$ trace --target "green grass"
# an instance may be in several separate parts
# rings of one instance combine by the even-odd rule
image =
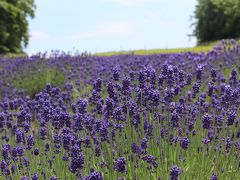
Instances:
[[[195,47],[187,48],[178,48],[160,49],[145,49],[125,51],[113,51],[107,52],[97,53],[94,55],[101,56],[108,56],[117,55],[130,54],[141,55],[158,54],[174,53],[191,52],[197,52],[195,53],[203,52],[207,52],[213,49],[220,41],[213,41],[215,42],[206,43]]]
[[[196,46],[198,47],[188,48],[183,48],[165,49],[156,49],[142,50],[124,51],[114,51],[99,53],[95,54],[95,55],[100,56],[104,56],[121,55],[127,54],[142,55],[159,54],[175,53],[190,52],[195,52],[197,53],[202,52],[206,52],[210,51],[213,47],[214,46]]]
[[[0,54],[0,57],[7,58],[22,58],[27,57],[29,56],[25,53],[9,53],[5,54]]]
[[[211,50],[218,44],[222,41],[220,40],[215,40],[217,41],[207,42],[203,43],[198,45],[194,47],[179,48],[175,48],[157,49],[140,49],[136,50],[118,51],[114,51],[102,52],[93,54],[93,55],[100,56],[104,56],[123,55],[129,54],[140,55],[145,55],[158,54],[177,53],[191,52],[196,53],[201,53],[207,52]],[[5,55],[2,57],[8,58],[27,57],[27,54],[23,53],[21,54],[17,54],[9,53]],[[240,39],[236,39],[237,43],[240,43]]]
[[[218,41],[215,41],[203,43],[197,46],[188,48],[178,48],[160,49],[141,49],[137,50],[121,51],[114,51],[104,52],[93,54],[95,55],[100,56],[104,56],[121,55],[129,54],[140,55],[144,55],[159,54],[176,53],[192,52],[195,53],[203,53],[211,51],[214,47],[220,43],[221,43],[221,40],[216,40]],[[240,40],[238,39],[236,40],[239,45],[240,41]]]
[[[53,86],[58,86],[62,88],[63,88],[64,83],[66,78],[65,77],[60,71],[55,68],[46,68],[40,67],[38,71],[36,71],[29,69],[22,74],[14,75],[16,76],[8,80],[14,85],[15,89],[16,88],[19,90],[23,90],[25,93],[31,97],[32,97],[37,93],[41,91],[45,87],[47,83],[51,84]]]
[[[188,135],[191,142],[189,149],[183,150],[178,143],[169,145],[169,135],[161,139],[160,130],[164,127],[169,127],[170,117],[170,112],[166,113],[168,119],[164,121],[155,121],[154,113],[148,112],[147,118],[140,112],[140,123],[137,132],[131,124],[131,118],[128,114],[124,123],[125,128],[121,132],[117,128],[114,143],[110,137],[110,142],[105,142],[101,144],[101,157],[96,157],[92,139],[90,148],[83,146],[82,151],[85,156],[85,167],[82,171],[83,176],[86,176],[92,168],[103,173],[104,179],[114,179],[125,176],[126,179],[141,179],[157,179],[160,177],[163,179],[169,179],[170,168],[174,164],[178,165],[181,169],[180,179],[209,179],[213,172],[219,176],[219,179],[237,179],[240,174],[237,157],[236,159],[234,155],[234,150],[232,146],[229,155],[215,151],[214,147],[222,143],[224,149],[224,142],[218,141],[212,141],[208,148],[200,141],[207,136],[207,130],[202,129],[201,113],[199,113],[195,123],[195,128],[197,132],[196,136]],[[38,156],[33,156],[32,151],[27,151],[25,156],[29,158],[31,168],[28,174],[24,174],[25,170],[16,172],[12,179],[20,179],[21,175],[29,175],[38,172],[39,176],[43,170],[48,178],[55,175],[62,179],[73,179],[77,178],[68,170],[68,162],[62,160],[62,156],[67,152],[61,147],[61,154],[54,155],[54,143],[53,136],[55,132],[51,124],[48,124],[48,137],[46,141],[51,145],[51,151],[46,154],[42,153]],[[55,68],[43,68],[40,63],[40,70],[32,69],[30,70],[24,69],[22,75],[16,75],[10,81],[19,89],[24,89],[28,94],[33,94],[44,88],[46,83],[50,83],[54,86],[63,86],[65,79],[63,74]],[[153,132],[154,136],[149,142],[148,153],[157,158],[158,168],[153,171],[147,168],[149,165],[140,158],[136,154],[132,153],[131,144],[136,142],[139,146],[141,140],[144,136],[144,117],[154,126]],[[114,159],[120,156],[125,156],[127,160],[127,174],[115,172],[113,168]],[[81,97],[91,93],[92,85],[83,85],[80,89],[74,88],[72,94],[74,98]],[[228,136],[230,131],[236,134],[239,128],[234,126],[222,131],[219,134],[219,139]],[[35,147],[39,148],[40,152],[44,152],[45,142],[37,137]],[[225,67],[222,71],[223,75],[228,79],[231,73],[231,67]],[[201,87],[200,92],[207,92],[207,83],[209,79],[205,79]],[[169,128],[169,134],[176,136],[182,137],[175,128]],[[85,139],[88,133],[85,130],[78,132],[79,137]],[[9,137],[11,146],[18,146],[15,142],[15,137],[14,135]],[[192,89],[192,84],[184,88],[181,95],[185,95],[187,91]],[[106,86],[104,86],[101,97],[105,99],[107,98]],[[186,127],[186,119],[181,119],[181,127]],[[110,167],[101,167],[100,162],[107,162]],[[160,105],[155,111],[164,114]],[[176,96],[173,102],[178,102],[180,96]],[[51,169],[48,161],[54,159]],[[104,116],[98,114],[97,119],[102,119]],[[17,117],[13,116],[14,123],[17,123]],[[36,123],[36,131],[41,127],[35,122],[32,123]],[[18,161],[14,164],[20,165],[22,161]],[[11,131],[7,129],[7,134],[11,135]],[[109,132],[112,132],[114,127],[110,127]],[[200,147],[204,151],[197,151]],[[208,97],[210,102],[213,97]],[[91,114],[91,108],[87,111]],[[114,122],[114,118],[108,121]],[[160,139],[159,146],[157,142]],[[113,155],[113,149],[116,154]],[[187,160],[179,158],[180,156]],[[69,70],[70,66],[66,68]],[[218,113],[214,111],[213,114]]]

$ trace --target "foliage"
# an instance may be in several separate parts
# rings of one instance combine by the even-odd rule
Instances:
[[[240,35],[240,14],[238,10],[240,8],[240,4],[238,0],[225,1],[221,0],[198,0],[198,5],[196,6],[195,15],[196,20],[197,20],[195,29],[194,34],[197,38],[199,43],[226,38],[238,38]]]
[[[236,0],[212,0],[213,3],[219,8],[225,11],[223,12],[228,15],[239,16],[240,14],[239,7],[240,9],[240,1]]]
[[[47,68],[39,67],[41,68],[37,70],[39,71],[36,71],[29,69],[22,74],[19,75],[11,79],[10,80],[17,89],[22,90],[28,95],[31,97],[34,97],[34,95],[42,90],[47,85],[45,84],[50,84],[54,87],[57,86],[62,88],[65,80],[65,77],[60,71],[55,68]]]
[[[34,18],[34,8],[35,10],[34,0],[1,0],[0,3],[0,54],[5,53],[20,53],[22,52],[22,48],[27,46],[29,38],[28,29],[28,17]]]
[[[49,179],[53,180],[60,179],[92,179],[96,180],[109,179],[149,179],[153,180],[162,179],[187,179],[222,179],[239,179],[240,175],[239,167],[240,159],[240,64],[240,47],[234,40],[224,41],[208,53],[183,53],[148,55],[143,56],[133,55],[123,55],[107,57],[82,55],[73,57],[65,54],[51,56],[47,58],[36,57],[12,59],[0,59],[0,91],[6,92],[0,102],[0,168],[0,179]],[[31,77],[31,71],[36,77],[39,68],[43,75],[50,69],[54,69],[64,74],[66,81],[62,89],[48,85],[35,96],[31,98],[16,92],[10,83],[5,82],[10,77],[18,77],[18,82],[23,81],[29,82],[31,78],[25,80],[25,76]]]

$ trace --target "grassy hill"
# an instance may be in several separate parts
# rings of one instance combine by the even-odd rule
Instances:
[[[203,52],[207,52],[211,50],[218,44],[222,41],[220,40],[217,41],[209,42],[193,47],[187,48],[177,48],[159,49],[143,49],[124,51],[114,51],[102,52],[93,54],[93,55],[100,56],[104,56],[121,55],[127,54],[144,55],[159,54],[172,53],[191,52],[197,52],[195,53]],[[18,54],[9,53],[9,54],[2,55],[7,58],[25,57],[29,56],[26,53]],[[240,39],[236,39],[237,43],[240,44]]]
[[[101,56],[107,56],[123,54],[130,54],[143,55],[154,54],[171,53],[189,52],[207,52],[213,49],[220,41],[213,41],[215,42],[205,43],[201,45],[189,48],[178,48],[160,49],[142,49],[138,50],[122,51],[111,51],[107,52],[97,53],[94,55]]]

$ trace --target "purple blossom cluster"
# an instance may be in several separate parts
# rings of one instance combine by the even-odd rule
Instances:
[[[240,175],[239,170],[240,160],[240,128],[239,124],[240,106],[240,46],[232,43],[230,47],[226,42],[207,53],[185,53],[150,55],[145,56],[135,55],[120,55],[108,57],[103,57],[84,55],[71,57],[65,54],[52,53],[49,58],[42,54],[28,58],[8,59],[0,58],[0,136],[1,140],[0,177],[7,179],[72,179],[95,180],[124,178],[129,179],[172,179],[215,179],[222,178],[237,179]],[[23,89],[16,89],[8,80],[21,73],[28,68],[37,69],[42,62],[44,66],[58,68],[66,77],[66,83],[61,87],[55,87],[50,84],[46,84],[45,88],[38,92],[33,97],[29,97]],[[229,51],[225,50],[228,45]]]

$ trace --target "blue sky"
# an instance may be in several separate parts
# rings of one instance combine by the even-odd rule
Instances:
[[[191,34],[193,29],[189,25],[194,21],[189,21],[193,13],[198,0],[35,0],[37,8],[36,11],[36,17],[30,21],[30,40],[26,52],[31,53],[41,52],[54,50],[75,51],[77,50],[81,52],[86,51],[94,53],[98,52],[141,49],[164,48],[191,47],[196,44],[196,38],[189,39],[188,34]]]

